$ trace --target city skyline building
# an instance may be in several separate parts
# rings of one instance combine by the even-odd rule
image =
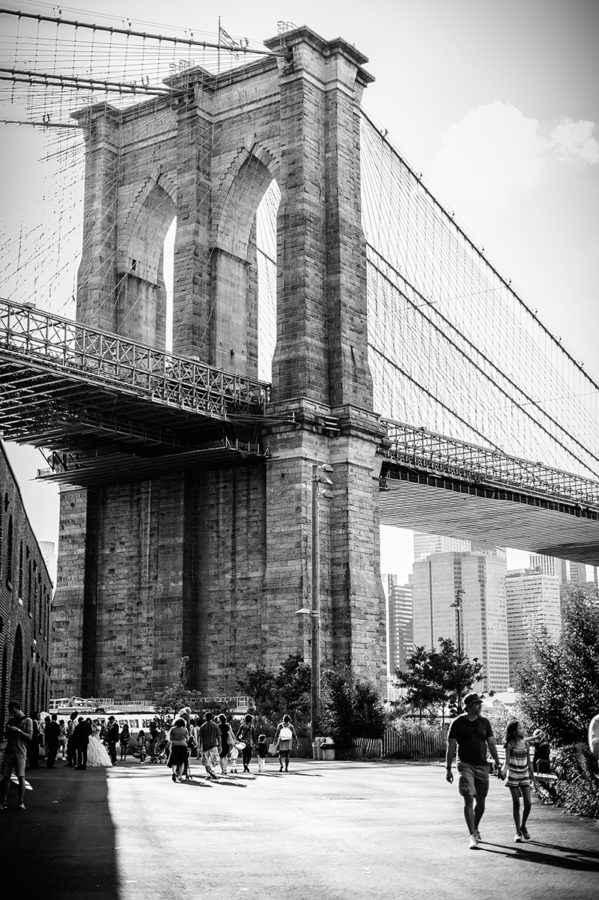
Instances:
[[[561,608],[559,576],[545,573],[536,568],[507,571],[505,579],[507,610],[510,686],[517,689],[518,668],[524,660],[531,640],[540,629],[544,629],[552,640],[558,639],[561,632]]]
[[[480,553],[451,551],[432,555],[414,562],[413,597],[413,644],[432,649],[438,647],[439,638],[450,638],[471,661],[476,657],[483,666],[480,690],[504,691],[509,685],[507,614],[505,588],[505,561],[499,557]]]
[[[405,669],[408,655],[414,650],[413,631],[413,590],[411,584],[399,584],[397,575],[391,574],[383,577],[386,579],[385,592],[387,599],[387,653],[388,673],[389,677],[393,677],[396,669]]]
[[[414,532],[413,540],[414,544],[414,562],[425,558],[434,553],[455,552],[466,552],[471,550],[471,541],[440,535],[418,532]]]
[[[568,564],[566,560],[555,557],[539,554],[530,554],[530,569],[538,568],[544,574],[558,576],[560,584],[565,584],[568,580]]]
[[[587,568],[586,564],[577,562],[569,562],[569,579],[570,584],[579,585],[583,585],[587,583]]]

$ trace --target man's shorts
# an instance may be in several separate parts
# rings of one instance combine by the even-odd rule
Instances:
[[[202,760],[205,767],[210,768],[215,768],[219,763],[219,750],[216,746],[203,752]]]
[[[9,778],[14,770],[18,777],[24,777],[26,768],[26,753],[22,753],[14,752],[10,753],[6,750],[2,768],[2,777]]]
[[[465,763],[457,763],[457,769],[460,774],[459,781],[459,792],[462,796],[475,797],[486,797],[489,789],[489,769],[488,765],[480,766],[475,766]]]

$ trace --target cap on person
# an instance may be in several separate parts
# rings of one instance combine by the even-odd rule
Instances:
[[[466,695],[463,702],[466,709],[473,704],[478,703],[482,703],[482,697],[477,693],[473,692]]]

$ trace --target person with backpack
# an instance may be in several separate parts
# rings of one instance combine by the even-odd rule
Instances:
[[[277,726],[277,730],[275,734],[274,743],[276,744],[279,757],[280,767],[279,772],[288,771],[290,753],[292,749],[294,740],[299,747],[299,742],[293,725],[289,715],[285,715],[281,723]]]

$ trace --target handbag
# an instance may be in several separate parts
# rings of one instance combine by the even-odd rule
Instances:
[[[271,742],[268,748],[268,754],[273,756],[276,755],[278,751],[277,746],[278,746],[276,742]]]
[[[246,746],[245,742],[241,741],[239,741],[235,743],[235,747],[238,751],[242,751],[244,750]]]

